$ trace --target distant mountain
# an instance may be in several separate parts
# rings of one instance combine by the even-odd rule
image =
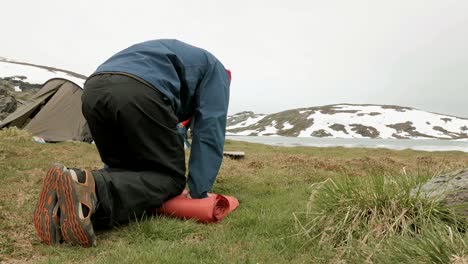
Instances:
[[[268,115],[258,114],[251,112],[242,112],[228,117],[227,135],[285,136],[299,137],[359,138],[404,139],[453,139],[468,140],[468,119],[422,111],[413,108],[389,105],[366,105],[338,104],[315,107],[295,109]]]
[[[446,115],[427,112],[407,107],[387,105],[364,105],[338,104],[315,107],[295,109],[267,115],[250,112],[242,112],[228,117],[227,135],[289,136],[298,137],[362,138],[405,139],[424,139],[422,138],[468,140],[468,119]],[[0,98],[5,102],[0,102],[0,113],[7,114],[17,107],[9,107],[15,100],[10,97],[15,96],[20,99],[28,99],[22,97],[22,93],[12,94],[13,90],[17,91],[27,91],[39,88],[48,80],[52,78],[64,78],[76,83],[82,87],[86,79],[86,76],[70,71],[57,68],[12,60],[0,56]],[[12,92],[1,92],[10,90]]]
[[[16,91],[21,91],[30,89],[39,88],[48,80],[54,78],[64,78],[73,82],[82,87],[86,79],[86,76],[70,71],[47,66],[40,65],[16,61],[1,57],[0,58],[0,81],[5,81],[11,83]]]

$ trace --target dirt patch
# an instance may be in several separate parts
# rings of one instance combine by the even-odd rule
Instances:
[[[376,128],[359,124],[351,124],[352,129],[351,130],[361,135],[362,136],[372,138],[378,138],[380,134],[380,133]]]
[[[341,107],[334,105],[329,105],[327,106],[323,106],[318,109],[322,114],[327,114],[331,115],[339,113],[356,113],[360,111],[358,110],[341,110]]]
[[[439,118],[446,123],[452,121],[452,119],[450,118]]]
[[[265,167],[265,164],[263,162],[259,161],[251,161],[253,162],[249,162],[247,166],[249,167],[247,168],[257,169],[261,169]]]
[[[313,125],[315,120],[312,118],[307,118],[315,112],[311,111],[300,113],[303,109],[295,110],[290,110],[274,114],[269,115],[264,118],[255,124],[246,127],[227,130],[233,133],[237,133],[248,130],[254,130],[250,135],[257,135],[261,132],[265,130],[265,127],[270,126],[275,122],[274,128],[278,129],[277,134],[283,136],[289,136],[294,137],[298,136],[300,132]],[[294,127],[288,129],[284,129],[284,124],[287,122]]]
[[[409,122],[401,123],[397,123],[390,125],[388,125],[386,126],[394,129],[399,133],[405,132],[411,130],[415,130],[415,127],[411,126],[414,124],[412,122],[408,121]]]
[[[468,131],[468,127],[466,126],[464,126],[459,128],[463,131]]]
[[[344,165],[342,160],[339,160],[321,157],[318,158],[307,155],[299,154],[292,155],[288,154],[277,154],[271,158],[271,166],[277,166],[283,169],[288,169],[301,167],[308,171],[317,170],[341,171],[346,170],[346,165]]]
[[[393,133],[392,136],[393,137],[397,139],[408,139],[410,138],[399,135],[395,133]]]
[[[253,118],[257,116],[252,112],[250,111],[245,111],[236,114],[233,116],[228,118],[227,123],[227,127],[231,126],[244,122],[249,118]]]
[[[408,107],[404,107],[393,105],[381,105],[382,109],[390,109],[400,112],[406,112],[408,110],[413,110],[413,108]]]
[[[197,244],[202,242],[206,239],[200,234],[192,234],[194,235],[190,235],[183,239],[182,243],[187,244]]]
[[[437,131],[441,132],[446,135],[452,138],[453,139],[461,139],[468,138],[468,135],[465,133],[461,133],[451,132],[439,126],[434,126],[433,129]]]
[[[318,137],[331,137],[332,135],[332,134],[323,129],[319,129],[321,130],[313,131],[311,134],[311,136]]]
[[[369,113],[360,113],[356,115],[360,116],[364,116],[366,115],[370,116],[374,116],[381,115],[381,113],[377,112],[371,112]]]
[[[441,132],[448,136],[452,136],[453,133],[439,126],[434,126],[433,129],[434,130]]]
[[[407,133],[409,136],[414,137],[419,137],[434,138],[438,138],[436,137],[418,132],[415,127],[414,127],[412,122],[408,121],[404,123],[398,123],[390,125],[388,125],[386,126],[395,129],[399,134],[402,133]],[[396,138],[398,138],[394,132],[393,136]],[[397,135],[404,138],[407,136],[403,136]]]
[[[336,131],[340,131],[346,133],[344,134],[349,134],[346,129],[344,125],[340,124],[334,124],[330,126],[328,126],[332,129]]]

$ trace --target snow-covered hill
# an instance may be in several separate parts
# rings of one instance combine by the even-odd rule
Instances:
[[[69,80],[73,82],[82,87],[86,79],[86,76],[69,71],[46,66],[39,65],[15,61],[0,57],[0,78],[9,80],[16,83],[15,88],[16,92],[22,90],[22,86],[33,85],[41,85],[50,79],[55,78],[64,78]]]
[[[360,138],[403,139],[401,138],[416,139],[428,138],[439,139],[455,139],[468,141],[468,119],[427,112],[407,107],[384,105],[360,105],[340,104],[289,110],[269,115],[255,114],[251,112],[243,112],[228,117],[227,135],[289,136],[296,137]],[[16,61],[0,57],[0,80],[8,81],[17,91],[30,87],[39,88],[43,83],[52,78],[64,78],[76,83],[82,87],[86,79],[86,76],[66,70],[51,67]]]
[[[468,119],[464,118],[432,113],[406,107],[383,105],[360,105],[341,104],[326,106],[296,109],[268,115],[255,114],[251,112],[243,112],[228,117],[227,135],[234,135],[283,136],[304,137],[356,138],[409,139],[424,139],[422,138],[468,140]]]

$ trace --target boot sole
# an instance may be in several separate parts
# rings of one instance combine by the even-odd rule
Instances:
[[[63,165],[54,164],[48,169],[47,173],[42,182],[42,188],[33,218],[34,226],[41,241],[49,245],[59,243],[61,238],[59,223],[59,220],[56,214],[56,210],[53,210],[57,207],[58,197],[56,187],[59,181],[61,180],[63,172],[65,168]]]
[[[62,216],[60,220],[62,234],[65,240],[73,245],[79,244],[84,247],[88,247],[96,245],[95,235],[91,225],[92,225],[89,219],[80,219],[79,214],[80,199],[74,186],[74,182],[69,172],[68,171],[63,174],[62,180],[59,183],[58,189],[59,195],[63,200],[60,206]]]

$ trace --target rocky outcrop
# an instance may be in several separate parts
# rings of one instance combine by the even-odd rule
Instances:
[[[366,126],[359,124],[351,124],[352,129],[351,130],[364,137],[373,138],[378,138],[380,134],[378,130],[375,128],[370,126]]]
[[[5,117],[14,112],[17,108],[17,101],[14,96],[11,90],[12,88],[5,82],[0,82],[0,121],[4,119]]]
[[[330,137],[333,135],[329,133],[326,130],[322,129],[315,131],[310,134],[315,137]]]
[[[461,214],[468,218],[468,169],[464,169],[443,175],[438,176],[419,186],[413,189],[413,194],[420,193],[428,198],[434,198],[439,200],[445,204],[453,207],[457,211]]]
[[[332,129],[336,131],[340,131],[346,134],[348,134],[348,133],[344,125],[340,124],[334,124],[330,126],[328,126]]]

